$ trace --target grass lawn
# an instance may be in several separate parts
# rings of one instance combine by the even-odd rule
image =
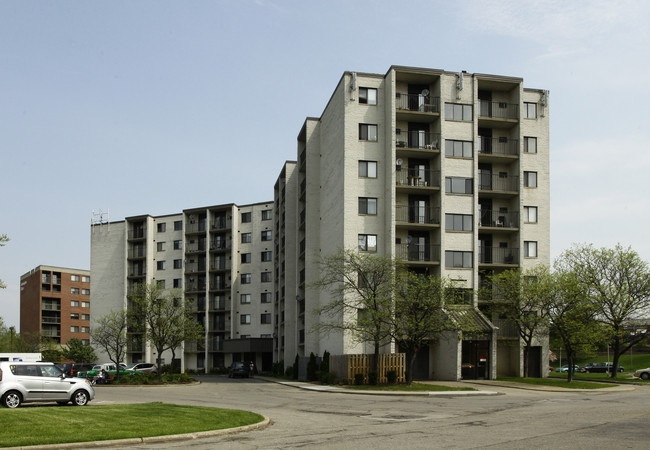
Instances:
[[[499,377],[496,381],[504,381],[531,384],[567,388],[570,389],[599,389],[608,388],[616,386],[615,384],[596,383],[587,381],[583,381],[574,379],[571,383],[567,383],[565,375],[564,379],[560,378],[531,378],[509,377]]]
[[[619,383],[643,383],[647,382],[637,378],[633,378],[630,373],[617,373],[616,379],[612,379],[608,373],[583,373],[575,372],[573,378],[574,380],[593,381],[603,381]],[[549,377],[556,379],[562,379],[566,380],[568,375],[567,373],[560,373],[555,372],[549,373]]]
[[[71,406],[35,406],[29,405],[15,409],[0,408],[0,447],[39,445],[146,437],[187,433],[223,429],[254,424],[264,420],[261,415],[245,411],[203,407],[197,407],[159,403],[147,403],[143,404],[105,405],[79,407]]]
[[[473,391],[477,389],[466,387],[453,387],[440,385],[421,383],[412,383],[410,386],[406,385],[348,385],[343,387],[348,389],[367,390],[401,391]]]

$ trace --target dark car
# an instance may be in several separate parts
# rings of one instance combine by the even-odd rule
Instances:
[[[248,365],[243,362],[233,362],[228,369],[228,377],[231,378],[240,377],[244,377],[249,378],[249,370]]]
[[[76,377],[79,371],[87,371],[92,369],[95,363],[68,363],[62,365],[61,368],[65,374],[69,377]]]
[[[598,363],[589,363],[579,369],[582,373],[604,373],[613,371],[613,364],[610,362],[602,362]],[[624,371],[624,367],[619,365],[616,371],[620,373]]]

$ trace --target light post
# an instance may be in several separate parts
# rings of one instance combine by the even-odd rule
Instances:
[[[15,328],[16,327],[12,326],[10,328],[9,326],[10,334],[10,352],[13,352],[13,337],[15,332]]]

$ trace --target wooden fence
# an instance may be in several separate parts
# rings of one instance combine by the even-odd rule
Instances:
[[[347,378],[352,382],[356,374],[361,373],[364,375],[364,382],[368,383],[368,373],[372,370],[373,366],[374,355],[364,354],[350,354],[346,355],[331,355],[329,360],[330,362],[330,371],[336,374],[336,378]],[[397,383],[404,383],[406,380],[406,363],[405,354],[402,353],[398,354],[379,354],[378,384],[387,384],[386,372],[393,370],[397,375]]]

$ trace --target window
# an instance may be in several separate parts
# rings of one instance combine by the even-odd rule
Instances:
[[[473,118],[473,110],[472,105],[467,105],[452,103],[445,103],[445,116],[446,120],[467,121],[471,121]]]
[[[90,276],[82,276],[81,279],[81,281],[85,283],[89,283],[90,281]]]
[[[242,254],[241,255],[241,263],[251,263],[251,253],[244,253]]]
[[[82,326],[81,328],[81,332],[84,333],[90,333],[90,328],[86,326]]]
[[[271,282],[272,280],[272,272],[262,272],[261,275],[261,281],[264,282]]]
[[[182,249],[182,240],[174,240],[173,243],[173,249],[178,250],[178,249]]]
[[[71,275],[71,281],[74,282],[79,282],[80,280],[80,279],[79,275]]]
[[[537,104],[535,103],[529,102],[525,102],[524,105],[524,117],[527,118],[532,119],[536,119],[537,117]]]
[[[83,345],[90,345],[90,340],[86,339],[82,339],[81,341]]]
[[[268,262],[272,260],[272,252],[270,251],[265,251],[261,252],[261,261],[264,262]]]
[[[174,230],[177,231],[178,231],[182,230],[182,220],[177,220],[179,221],[174,221]]]
[[[88,289],[82,289],[81,291],[82,295],[90,295],[90,290]]]
[[[359,161],[359,177],[370,178],[377,178],[377,161]]]
[[[272,218],[272,210],[270,209],[266,209],[268,210],[262,210],[261,214],[262,218],[262,220],[271,220]]]
[[[79,301],[73,300],[71,302],[71,307],[79,307]]]
[[[537,186],[537,172],[528,171],[524,171],[524,183],[525,187],[534,188],[538,187]]]
[[[166,285],[166,284],[165,280],[158,280],[157,283],[156,282],[158,288],[165,289]]]
[[[78,320],[80,317],[78,313],[71,313],[70,315],[70,319],[73,320]]]
[[[71,289],[71,294],[79,294],[79,288],[73,287]]]
[[[252,241],[252,234],[250,233],[242,233],[241,236],[241,243],[251,243]]]
[[[471,158],[473,155],[473,147],[472,142],[468,141],[452,140],[445,140],[445,152],[446,156],[451,157],[458,157]]]
[[[272,294],[268,292],[264,292],[262,293],[261,294],[261,303],[271,303],[272,301]]]
[[[265,313],[261,314],[261,324],[271,324],[271,314],[269,313]]]
[[[524,137],[524,152],[527,153],[537,153],[537,138],[535,137]]]
[[[368,141],[377,141],[377,125],[373,124],[359,124],[359,140]]]
[[[536,258],[537,256],[537,241],[525,241],[524,244],[524,256],[530,258]]]
[[[377,198],[369,198],[361,197],[358,199],[359,209],[359,214],[376,215],[377,213]]]
[[[445,266],[451,268],[469,268],[473,267],[473,253],[470,251],[445,251]]]
[[[249,314],[242,314],[240,317],[240,324],[245,325],[247,325],[251,323],[251,315]]]
[[[90,320],[90,315],[88,314],[82,314],[81,316],[81,320],[87,321]]]
[[[261,232],[261,240],[264,241],[268,241],[272,240],[272,231],[268,230],[266,230]]]
[[[72,333],[76,333],[79,332],[79,327],[77,326],[72,326],[71,325],[70,330]]]
[[[473,194],[473,178],[449,177],[445,177],[445,185],[446,193],[461,194]]]
[[[252,218],[252,213],[250,212],[246,212],[241,214],[241,222],[243,223],[247,223],[251,222]]]
[[[240,278],[241,280],[241,284],[250,284],[251,282],[251,274],[249,273],[243,273],[245,274],[241,274]]]
[[[160,232],[165,232],[166,230],[166,223],[158,223],[157,226],[157,231]]]
[[[165,250],[165,242],[158,242],[157,245],[157,251],[160,252]]]
[[[251,302],[251,294],[241,294],[240,297],[240,303],[243,304],[250,304]]]
[[[445,218],[446,230],[451,231],[472,231],[473,229],[472,223],[473,225],[472,215],[454,214],[445,214]]]
[[[90,303],[86,301],[82,301],[81,303],[81,307],[84,308],[90,308]]]
[[[176,269],[181,269],[182,267],[182,260],[180,259],[174,259],[173,262],[173,268]]]
[[[524,221],[527,223],[537,223],[537,207],[533,206],[525,206],[524,209]]]
[[[359,87],[359,103],[364,104],[373,105],[377,105],[377,89],[373,88],[369,88]]]
[[[164,261],[157,261],[157,270],[165,270],[166,262]]]
[[[358,234],[358,246],[360,251],[375,252],[377,251],[377,235],[369,234]]]
[[[182,279],[178,278],[177,279],[173,279],[173,287],[176,288],[181,288],[182,286]]]

